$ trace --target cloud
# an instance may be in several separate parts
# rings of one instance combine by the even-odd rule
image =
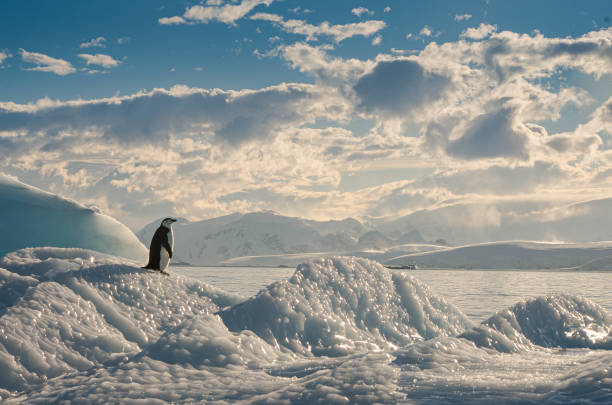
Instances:
[[[391,11],[391,7],[390,6],[386,6],[383,11],[386,13],[390,12]]]
[[[29,68],[25,70],[48,72],[54,73],[62,76],[67,75],[76,71],[74,67],[68,62],[64,60],[51,57],[41,53],[29,52],[23,49],[20,49],[21,57],[24,62],[36,64],[37,66]]]
[[[131,41],[131,37],[125,36],[123,37],[121,37],[117,38],[117,42],[119,45],[123,45]]]
[[[377,63],[373,70],[360,78],[353,88],[359,99],[359,106],[368,112],[401,117],[406,117],[414,110],[423,106],[428,103],[441,97],[443,91],[450,86],[450,78],[426,70],[417,61],[405,59],[398,59],[390,61],[381,61]]]
[[[89,41],[81,43],[80,48],[101,47],[105,47],[106,40],[105,38],[100,36],[101,37],[94,38]]]
[[[336,114],[343,114],[341,102],[314,86],[302,84],[285,84],[257,90],[229,91],[199,89],[177,86],[169,90],[157,89],[128,96],[85,101],[58,102],[50,100],[43,100],[37,104],[20,105],[11,103],[0,103],[0,132],[4,131],[20,133],[24,131],[32,136],[42,133],[52,137],[62,137],[64,132],[71,133],[78,139],[85,140],[89,137],[105,138],[121,142],[166,142],[172,134],[191,133],[235,145],[249,140],[273,136],[275,132],[289,125],[297,125],[325,117],[332,118]]]
[[[433,33],[433,32],[428,26],[424,26],[419,33],[420,36],[428,37],[432,35]]]
[[[373,68],[375,63],[356,59],[349,59],[335,58],[328,55],[327,51],[331,49],[329,45],[313,46],[302,42],[298,42],[290,45],[281,46],[277,49],[284,59],[289,62],[291,67],[311,75],[321,82],[327,83],[333,81],[342,83],[349,82],[358,77],[364,74],[366,70]]]
[[[406,39],[416,39],[425,40],[425,38],[436,37],[440,36],[442,34],[440,31],[436,31],[429,27],[430,26],[424,25],[417,35],[410,33],[406,34]]]
[[[4,49],[5,50],[0,50],[0,67],[4,62],[5,60],[12,57],[12,56],[8,50]]]
[[[382,36],[381,35],[377,35],[372,39],[371,43],[373,46],[377,46],[381,44],[382,40]]]
[[[175,16],[171,17],[163,17],[158,19],[159,24],[162,25],[176,25],[185,24],[188,22],[182,17],[178,16]]]
[[[466,21],[472,18],[472,15],[470,14],[464,14],[460,15],[455,15],[454,18],[455,21]]]
[[[493,25],[485,23],[481,23],[477,28],[468,28],[461,33],[460,38],[466,38],[476,40],[481,40],[489,36],[493,33],[497,31],[497,25]]]
[[[368,37],[385,28],[387,24],[383,21],[371,20],[357,23],[353,23],[341,25],[333,25],[326,21],[318,25],[309,24],[302,20],[298,20],[294,19],[286,20],[281,16],[275,14],[265,13],[256,13],[249,19],[268,21],[278,26],[285,31],[291,33],[306,36],[306,41],[312,41],[317,39],[317,37],[323,35],[332,37],[335,42],[340,42],[348,38],[355,36],[361,36]]]
[[[528,142],[531,131],[516,120],[516,110],[511,107],[502,107],[495,111],[479,115],[468,123],[461,137],[451,142],[446,150],[450,155],[464,159],[497,158],[495,157],[515,158],[526,160],[529,156]]]
[[[360,17],[365,14],[366,15],[374,15],[374,11],[372,11],[364,7],[360,7],[356,8],[351,9],[351,13],[358,17]]]
[[[218,21],[230,25],[235,25],[236,21],[242,18],[257,6],[262,5],[268,6],[275,0],[243,0],[238,4],[225,4],[223,5],[219,2],[207,2],[206,5],[198,5],[188,8],[182,16],[163,17],[158,20],[159,24],[164,25],[193,24],[206,24],[212,21]]]
[[[86,61],[86,65],[96,65],[101,66],[105,68],[110,68],[118,66],[121,62],[112,58],[111,56],[103,54],[94,54],[96,55],[88,54],[79,54],[78,56]]]

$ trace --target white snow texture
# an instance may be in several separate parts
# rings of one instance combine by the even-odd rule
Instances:
[[[143,270],[119,258],[84,249],[30,248],[8,254],[0,263],[0,396],[8,403],[46,404],[67,401],[82,403],[331,403],[567,403],[579,399],[584,403],[604,403],[612,400],[609,342],[612,319],[605,310],[584,298],[565,296],[544,297],[519,303],[475,327],[461,312],[409,275],[390,271],[374,261],[358,258],[326,258],[300,265],[291,279],[274,283],[250,299],[225,293],[200,281],[174,275],[169,277]]]

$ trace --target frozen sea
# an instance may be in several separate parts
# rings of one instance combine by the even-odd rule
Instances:
[[[90,403],[162,404],[166,403],[263,404],[612,404],[612,320],[608,273],[427,270],[392,271],[368,259],[346,257],[318,259],[293,268],[214,268],[172,267],[170,277],[140,269],[136,263],[84,249],[33,248],[10,253],[0,260],[0,397],[8,404]]]

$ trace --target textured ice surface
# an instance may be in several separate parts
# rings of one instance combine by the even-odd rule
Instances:
[[[2,299],[3,311],[0,320],[0,366],[5,370],[0,376],[0,387],[11,390],[22,390],[53,377],[77,370],[83,370],[98,366],[120,355],[139,352],[152,341],[156,341],[165,331],[198,314],[212,313],[224,306],[239,302],[243,297],[233,296],[194,280],[180,277],[167,278],[129,265],[111,263],[121,260],[80,249],[35,248],[13,253],[4,258],[1,265],[6,268],[0,272],[3,290],[13,292],[13,297]],[[83,257],[96,257],[92,260],[82,260]],[[60,258],[49,257],[55,254]],[[48,279],[51,271],[53,278]]]
[[[147,257],[146,248],[128,228],[114,219],[75,202],[22,183],[0,173],[0,222],[4,228],[0,235],[0,255],[22,248],[41,246],[72,247],[86,248],[142,261]]]
[[[309,404],[341,404],[405,403],[412,404],[517,404],[612,403],[612,351],[606,350],[611,316],[599,306],[583,298],[568,296],[543,297],[519,303],[498,313],[479,326],[472,325],[465,316],[411,277],[390,272],[369,259],[332,258],[301,265],[290,280],[273,284],[250,299],[225,293],[205,283],[175,275],[167,277],[135,267],[125,260],[82,249],[37,249],[18,250],[0,261],[0,397],[6,404],[93,403],[152,404],[180,403]]]
[[[478,346],[494,348],[501,351],[514,352],[533,349],[533,346],[575,348],[612,349],[612,317],[605,309],[585,298],[562,295],[533,298],[519,303],[506,310],[499,312],[475,328],[460,335],[471,340]]]
[[[288,280],[275,283],[263,290],[256,296],[241,304],[221,312],[221,316],[231,330],[250,329],[272,344],[284,346],[297,353],[334,356],[343,355],[356,351],[378,349],[405,345],[417,341],[443,335],[454,335],[471,326],[471,322],[456,308],[430,293],[428,289],[414,278],[402,273],[393,273],[377,263],[366,259],[348,258],[332,258],[318,260],[298,266],[294,275]]]

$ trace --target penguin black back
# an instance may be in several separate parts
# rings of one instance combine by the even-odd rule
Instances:
[[[171,244],[173,239],[172,236],[171,224],[177,220],[170,218],[165,218],[155,232],[151,241],[149,252],[149,257],[148,264],[142,268],[144,268],[153,270],[164,271],[169,261],[162,258],[162,254],[166,255],[170,258],[172,258],[172,248]]]

